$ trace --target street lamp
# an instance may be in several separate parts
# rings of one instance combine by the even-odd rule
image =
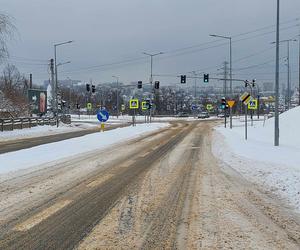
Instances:
[[[119,112],[119,77],[117,76],[112,76],[112,77],[117,79],[117,91],[116,95],[117,95],[116,99],[117,103],[116,105],[117,109],[117,118],[118,120]]]
[[[280,28],[279,30],[280,24],[280,0],[277,0],[277,11],[276,16],[277,14],[276,25],[276,61],[275,80],[275,113],[274,134],[274,146],[279,146],[279,51],[279,42]]]
[[[288,39],[284,40],[278,42],[280,43],[282,43],[286,42],[287,44],[287,99],[288,111],[290,108],[291,102],[291,98],[290,94],[291,90],[290,75],[290,42],[293,42],[298,40],[296,39]],[[273,42],[270,44],[274,44],[277,42]]]
[[[153,57],[156,56],[163,54],[163,52],[155,53],[156,54],[152,54],[144,52],[142,53],[148,56],[150,56],[150,82],[152,92],[153,90]],[[150,124],[151,122],[152,111],[150,108],[149,112],[150,120]]]
[[[54,44],[54,57],[55,73],[55,88],[56,104],[56,117],[57,127],[59,126],[58,109],[58,83],[57,68],[59,65],[57,63],[57,47],[63,45],[68,44],[73,42],[71,39],[70,41],[62,42],[63,43],[58,43]]]
[[[227,36],[223,36],[214,34],[209,35],[212,37],[214,37],[226,39],[228,39],[230,43],[230,92],[231,98],[233,97],[232,84],[232,37]]]
[[[71,63],[71,61],[66,61],[68,62],[59,63],[58,62],[57,67],[60,66]]]
[[[153,78],[153,57],[159,55],[163,54],[163,52],[161,52],[153,54],[148,53],[144,52],[142,53],[148,56],[150,56],[151,60],[150,67],[150,82],[152,88]]]

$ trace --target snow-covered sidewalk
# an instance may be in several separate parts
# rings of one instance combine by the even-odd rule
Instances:
[[[153,123],[149,124],[139,124],[134,127],[130,127],[120,128],[104,132],[95,133],[67,140],[46,144],[40,146],[3,154],[0,155],[0,180],[2,175],[19,170],[38,166],[43,167],[42,165],[50,162],[54,162],[68,157],[72,157],[80,154],[90,152],[94,150],[101,149],[128,140],[133,139],[150,132],[169,126],[169,123]]]
[[[213,150],[216,157],[239,172],[247,178],[261,186],[285,199],[298,210],[300,211],[300,132],[298,128],[300,124],[300,107],[291,110],[285,113],[280,116],[280,147],[273,147],[274,133],[274,120],[273,118],[266,121],[265,126],[262,121],[255,122],[253,127],[248,126],[248,142],[244,138],[244,123],[238,120],[234,121],[234,126],[232,130],[223,128],[223,126],[216,127],[214,135]]]

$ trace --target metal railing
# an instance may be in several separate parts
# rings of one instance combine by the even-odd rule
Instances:
[[[42,126],[47,125],[55,126],[56,124],[56,118],[54,117],[25,117],[23,118],[0,118],[0,130],[1,132],[6,131],[11,131],[17,129],[30,128],[38,126]],[[69,115],[63,115],[65,116],[60,116],[60,120],[65,123],[68,124],[72,123],[71,122],[71,116]]]

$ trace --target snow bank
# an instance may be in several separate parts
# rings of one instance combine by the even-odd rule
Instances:
[[[31,127],[33,128],[16,129],[12,131],[6,131],[0,132],[0,140],[3,141],[13,140],[33,137],[37,137],[56,134],[75,131],[77,130],[81,130],[87,128],[87,125],[83,126],[81,125],[75,126],[77,125],[66,125],[61,123],[59,127],[47,125],[41,126]]]
[[[127,140],[135,138],[143,134],[169,126],[167,123],[152,123],[150,124],[143,124],[132,127],[120,128],[100,133],[91,134],[84,136],[53,143],[43,145],[31,148],[8,153],[4,154],[0,154],[0,174],[5,174],[10,172],[28,168],[59,160],[68,157],[77,156],[75,155],[103,148]]]
[[[232,130],[224,128],[220,126],[216,128],[216,132],[214,136],[213,151],[216,157],[217,157],[253,181],[263,186],[269,190],[276,193],[290,201],[290,203],[300,210],[300,159],[299,155],[300,151],[300,132],[299,128],[300,122],[300,107],[298,107],[284,113],[280,117],[280,147],[274,147],[274,118],[267,120],[264,126],[262,121],[255,122],[253,127],[249,126],[248,131],[248,141],[244,141],[244,123],[238,120],[234,122],[234,126]]]

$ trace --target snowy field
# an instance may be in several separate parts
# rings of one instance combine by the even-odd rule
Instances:
[[[248,142],[244,138],[244,122],[241,120],[234,120],[234,126],[232,130],[223,128],[223,125],[216,128],[214,136],[213,151],[216,157],[236,170],[246,177],[270,191],[289,201],[290,204],[300,211],[300,132],[299,128],[300,122],[300,106],[280,115],[280,147],[273,147],[274,139],[274,118],[265,121],[265,125],[263,121],[256,121],[252,127],[250,121],[248,124]]]
[[[61,160],[65,158],[70,157],[100,149],[128,140],[133,139],[150,132],[169,126],[169,123],[154,123],[150,124],[139,124],[134,127],[130,127],[120,128],[104,132],[101,132],[83,136],[58,142],[46,144],[31,148],[8,153],[0,154],[0,180],[6,177],[2,175],[22,169],[27,169],[33,167],[38,167],[42,168],[44,164]]]

